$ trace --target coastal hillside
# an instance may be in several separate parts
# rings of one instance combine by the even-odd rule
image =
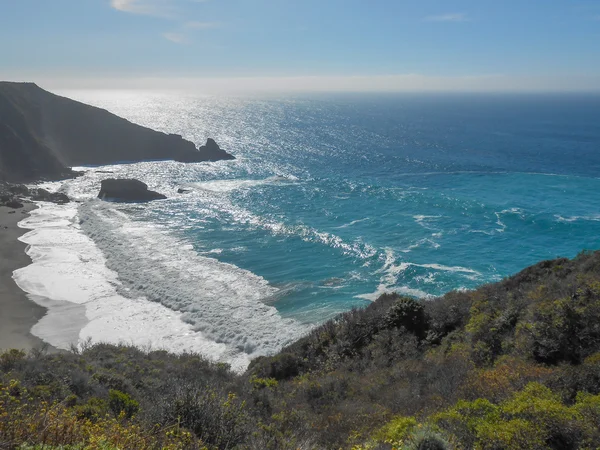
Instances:
[[[451,292],[439,298],[422,301],[389,293],[363,309],[353,310],[327,322],[276,355],[255,360],[244,375],[232,374],[224,364],[213,364],[196,355],[100,344],[61,354],[7,352],[0,356],[0,448],[70,448],[341,449],[367,450],[382,449],[597,449],[600,445],[600,252],[584,252],[572,260],[562,258],[539,263],[501,281],[470,291]]]
[[[234,159],[231,155],[212,145],[201,147],[199,151],[194,144],[177,135],[161,133],[132,123],[104,110],[52,94],[31,83],[0,82],[0,178],[12,181],[25,181],[43,178],[60,178],[72,175],[68,168],[80,165],[103,165],[126,161],[171,160],[186,162],[212,161],[222,159]]]

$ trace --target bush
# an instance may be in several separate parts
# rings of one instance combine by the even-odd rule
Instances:
[[[403,328],[414,334],[420,339],[424,339],[428,330],[428,324],[424,309],[423,302],[407,297],[401,297],[392,305],[383,319],[383,324],[385,328]]]
[[[523,325],[521,329],[524,334],[528,334],[530,351],[533,357],[538,361],[549,364],[555,364],[565,361],[575,364],[579,364],[596,350],[600,339],[600,328],[597,323],[600,316],[600,282],[586,280],[576,291],[572,296],[555,299],[546,299],[538,304],[532,305],[529,318]]]
[[[304,366],[303,361],[297,356],[291,353],[281,353],[273,357],[268,358],[264,357],[260,357],[253,361],[250,366],[249,371],[258,378],[264,379],[285,380],[292,378],[300,374]]]
[[[192,435],[184,430],[175,430],[158,427],[147,429],[130,421],[115,418],[105,417],[92,421],[78,417],[75,410],[57,402],[50,403],[43,401],[36,404],[27,389],[20,387],[14,380],[6,385],[0,383],[0,448],[56,449],[75,450],[81,449],[98,450],[111,450],[119,448],[134,450],[157,448],[165,449],[199,448]]]
[[[4,372],[8,372],[17,367],[22,363],[26,356],[26,353],[20,350],[12,349],[7,351],[0,354],[0,371]]]
[[[124,412],[126,418],[130,418],[139,411],[139,402],[131,398],[129,395],[119,391],[110,389],[109,393],[109,397],[108,406],[117,417]]]
[[[149,351],[123,346],[85,344],[73,354],[55,354],[8,352],[0,357],[0,448],[10,441],[12,448],[26,442],[31,445],[60,446],[110,445],[121,448],[159,448],[177,443],[178,448],[195,448],[198,437],[214,448],[253,450],[346,448],[362,443],[358,448],[388,450],[392,444],[398,448],[515,449],[594,449],[600,440],[600,251],[581,255],[571,261],[564,259],[542,262],[502,281],[468,292],[451,292],[440,298],[422,301],[387,293],[363,309],[351,310],[323,324],[275,356],[255,359],[245,375],[232,374],[226,364],[214,364],[195,354],[174,355],[164,351]],[[49,429],[57,437],[45,435],[42,416],[51,414],[58,419]]]
[[[452,448],[448,441],[439,433],[428,427],[419,427],[418,429],[410,434],[402,450],[448,450]]]
[[[412,430],[417,427],[418,423],[414,417],[404,417],[400,416],[393,419],[388,423],[374,433],[373,438],[378,442],[394,445],[400,445],[409,435]]]
[[[169,423],[177,423],[190,430],[205,443],[220,448],[232,448],[244,442],[250,434],[248,426],[250,419],[246,411],[245,402],[241,401],[232,393],[224,400],[219,393],[209,388],[199,389],[192,385],[180,386],[171,404],[167,408],[165,420]]]
[[[586,443],[599,442],[600,396],[580,393],[577,397],[577,401],[572,407],[562,403],[559,395],[539,383],[529,383],[524,389],[497,405],[482,399],[471,402],[459,401],[456,406],[432,417],[434,423],[452,436],[465,447],[491,450],[500,449],[577,449]]]

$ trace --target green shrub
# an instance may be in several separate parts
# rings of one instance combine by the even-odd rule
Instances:
[[[108,405],[112,412],[118,417],[123,412],[127,418],[130,418],[138,412],[139,408],[139,402],[133,399],[127,394],[117,390],[111,389],[109,392],[109,396]]]
[[[433,415],[432,419],[434,424],[445,430],[455,437],[467,447],[473,447],[477,439],[477,434],[479,426],[483,423],[496,423],[500,421],[500,411],[498,406],[485,399],[478,399],[471,402],[461,400],[453,407],[443,412]]]
[[[21,350],[11,349],[0,354],[0,371],[5,372],[9,372],[25,359],[26,353]]]
[[[385,328],[404,328],[408,331],[414,334],[420,339],[424,339],[427,333],[428,328],[428,324],[424,309],[423,303],[415,299],[407,297],[401,297],[391,306],[383,319],[383,324]]]
[[[538,361],[549,364],[557,364],[564,361],[574,364],[579,364],[588,356],[597,351],[600,340],[600,328],[598,324],[600,317],[600,282],[583,276],[579,281],[577,288],[574,292],[567,296],[557,298],[547,297],[538,303],[531,304],[528,318],[521,326],[522,339],[531,355]]]
[[[254,374],[257,378],[280,380],[286,380],[294,377],[300,374],[304,366],[303,361],[296,355],[289,353],[281,353],[273,357],[268,358],[262,357],[258,358],[252,362],[249,371]]]
[[[424,427],[419,427],[409,435],[402,449],[405,450],[450,450],[452,447],[448,441],[438,432],[435,431],[431,428],[426,426]]]
[[[409,434],[418,424],[417,420],[413,417],[406,417],[400,416],[393,419],[373,434],[373,438],[378,442],[390,444],[394,445],[403,442]]]
[[[508,420],[495,422],[484,422],[478,425],[477,430],[477,443],[475,448],[479,450],[493,450],[502,449],[513,450],[528,449],[532,450],[537,449],[541,450],[547,448],[545,445],[545,438],[543,430],[530,421],[522,419],[512,419]]]

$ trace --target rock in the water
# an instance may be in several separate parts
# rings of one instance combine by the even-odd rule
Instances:
[[[177,193],[182,194],[191,192],[190,190],[181,188],[178,188]]]
[[[162,194],[149,190],[147,184],[135,179],[106,179],[101,182],[101,188],[98,197],[104,200],[110,200],[122,202],[143,202],[161,199],[166,199],[167,197]]]
[[[217,143],[211,138],[208,138],[206,144],[198,149],[203,160],[208,161],[231,160],[235,159],[234,156],[221,149]]]

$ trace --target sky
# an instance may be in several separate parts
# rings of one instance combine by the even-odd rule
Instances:
[[[157,89],[287,91],[600,91],[600,0],[190,0],[0,0],[0,80],[32,81],[49,88]]]

